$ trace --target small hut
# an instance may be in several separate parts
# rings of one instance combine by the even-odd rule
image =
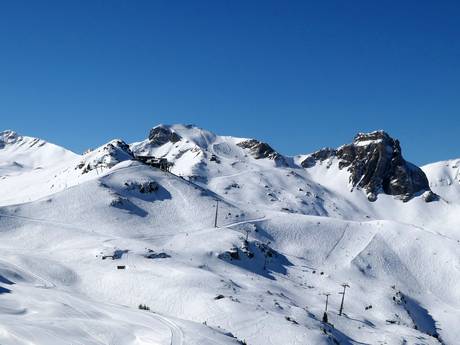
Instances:
[[[137,155],[136,154],[135,159],[142,162],[155,168],[157,168],[163,171],[169,171],[170,165],[170,164],[166,158],[159,158],[152,156]]]

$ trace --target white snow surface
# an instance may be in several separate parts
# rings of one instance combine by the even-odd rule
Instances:
[[[334,157],[306,170],[298,164],[300,157],[285,157],[287,167],[267,158],[257,159],[236,144],[247,139],[216,135],[195,126],[161,125],[182,137],[178,142],[155,146],[148,139],[125,147],[123,141],[115,140],[81,156],[41,140],[6,131],[0,134],[0,344],[84,344],[131,345],[156,344],[225,345],[245,342],[252,345],[357,344],[457,344],[460,337],[460,159],[422,166],[439,200],[427,204],[420,195],[405,203],[391,196],[379,195],[377,202],[369,202],[363,191],[350,188],[348,171],[339,169]],[[133,154],[163,156],[174,164],[168,173],[133,160]],[[328,324],[321,322],[325,304],[325,293],[329,293]],[[347,284],[343,315],[339,314],[343,282]],[[217,229],[213,225],[218,203]],[[146,305],[150,310],[140,310],[138,305]]]

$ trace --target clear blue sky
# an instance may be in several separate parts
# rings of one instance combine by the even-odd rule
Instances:
[[[56,1],[0,1],[0,129],[11,128],[23,134],[41,137],[77,151],[96,146],[118,136],[130,142],[145,138],[150,127],[159,123],[192,123],[221,134],[255,137],[266,141],[283,153],[293,154],[310,152],[325,146],[337,146],[350,141],[356,132],[383,129],[401,140],[405,157],[418,164],[460,156],[460,1],[250,1],[148,1],[122,0]]]

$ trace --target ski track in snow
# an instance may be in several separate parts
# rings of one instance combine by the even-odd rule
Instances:
[[[254,223],[263,221],[269,219],[265,216],[261,217],[252,219],[245,220],[232,223],[223,225],[220,227],[223,227],[230,228],[234,226],[241,225],[249,223]]]
[[[0,259],[0,263],[2,263],[6,265],[7,266],[11,266],[15,268],[20,272],[24,272],[27,275],[29,275],[34,278],[40,282],[44,285],[39,287],[49,289],[51,288],[55,288],[56,284],[38,275],[37,274],[18,265],[10,262],[3,259]]]
[[[62,227],[66,228],[70,230],[74,230],[83,232],[88,233],[101,235],[103,235],[99,233],[94,231],[95,230],[90,230],[79,227],[65,223],[57,221],[46,219],[38,218],[23,216],[8,214],[4,213],[0,213],[0,218],[3,217],[8,218],[25,220],[26,221],[40,223],[45,224]]]
[[[152,312],[151,315],[169,328],[171,333],[171,340],[170,345],[183,345],[184,343],[184,337],[182,329],[175,323],[171,320],[167,318],[156,313]]]
[[[344,237],[348,227],[349,227],[348,223],[343,230],[342,234],[327,254],[325,258],[325,261],[327,261],[330,256],[335,250],[338,245],[342,240]]]
[[[166,317],[154,312],[148,312],[143,314],[153,318],[154,318],[167,327],[170,331],[170,345],[184,345],[184,337],[182,329],[173,321]],[[39,286],[46,289],[58,287],[54,283],[45,278],[22,267],[16,264],[9,262],[0,259],[0,263],[2,263],[6,266],[11,266],[18,270],[18,272],[22,272],[30,276],[43,283],[43,286]],[[88,335],[102,345],[106,345],[106,343],[101,341],[100,339],[87,329],[86,332]],[[83,310],[73,305],[72,308],[76,310],[83,315],[88,319],[92,318]],[[49,335],[55,337],[51,333],[47,332]],[[118,305],[112,305],[118,308]]]

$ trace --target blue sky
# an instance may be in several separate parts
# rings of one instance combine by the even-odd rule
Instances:
[[[350,141],[356,132],[383,129],[400,139],[406,158],[418,164],[460,156],[460,1],[219,1],[99,1],[28,1],[17,0],[0,2],[0,129],[11,128],[23,134],[41,137],[77,151],[96,146],[118,136],[130,142],[147,137],[148,129],[158,123],[192,123],[220,134],[260,138],[286,154],[306,153],[325,146],[337,146]]]

